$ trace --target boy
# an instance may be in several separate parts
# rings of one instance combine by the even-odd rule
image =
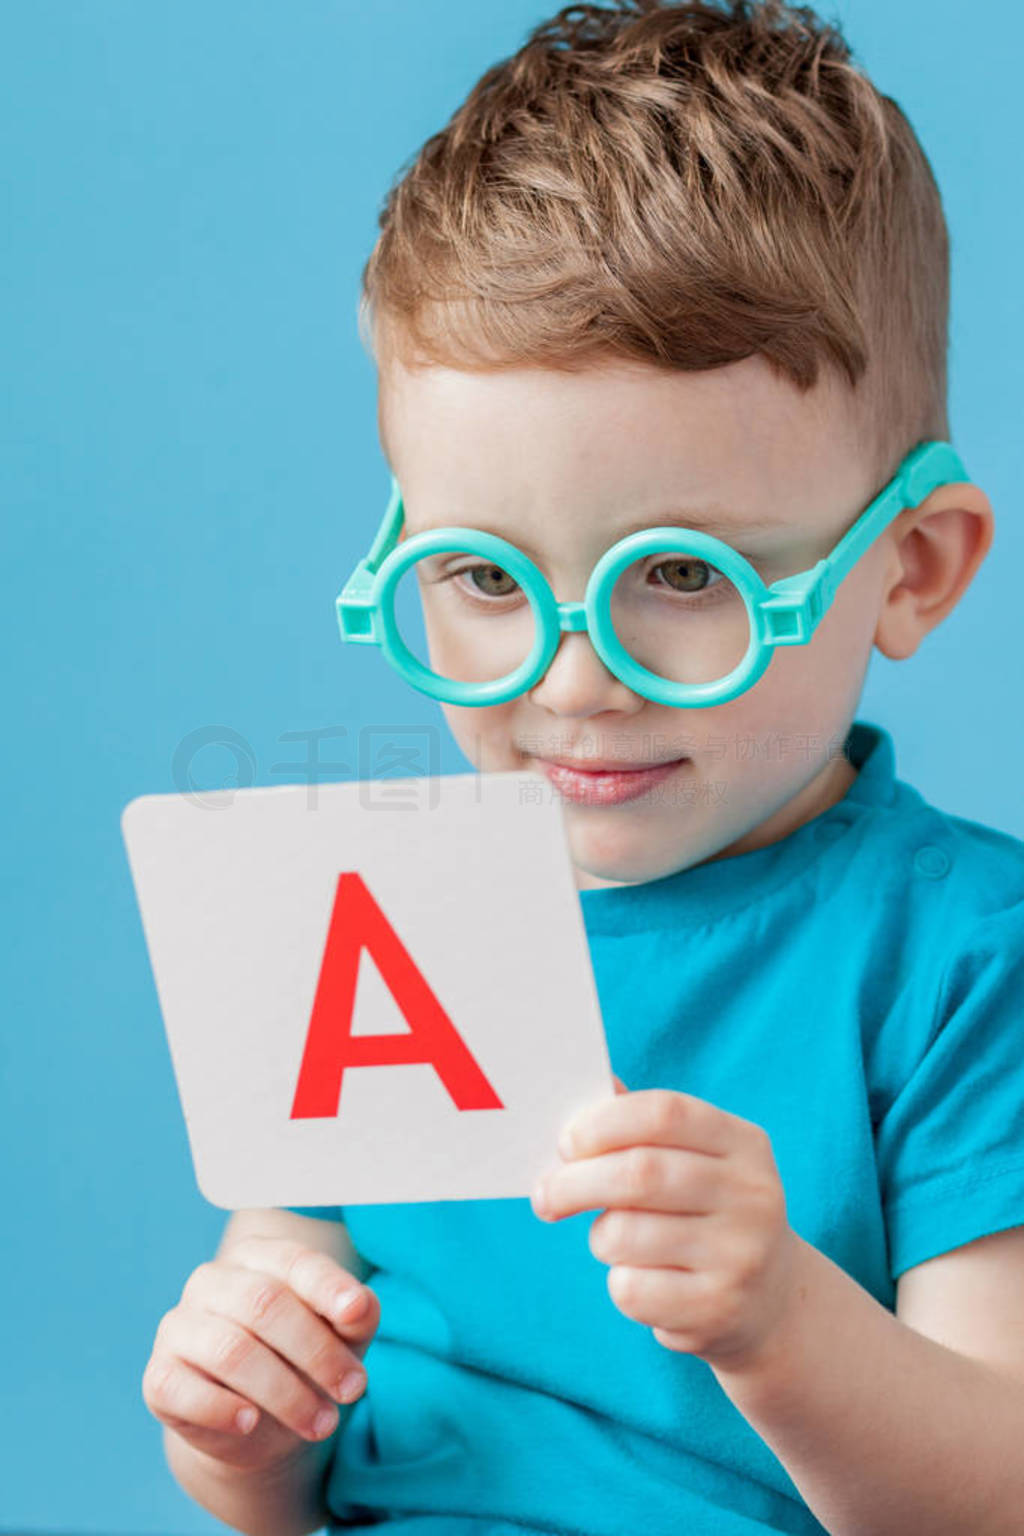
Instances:
[[[626,569],[608,601],[619,639],[683,706],[622,677],[584,631],[563,633],[548,667],[513,698],[442,705],[457,741],[480,770],[532,768],[562,799],[618,1092],[579,1115],[535,1198],[235,1214],[213,1264],[200,1267],[163,1325],[145,1388],[182,1486],[240,1530],[282,1533],[386,1523],[395,1536],[530,1530],[740,1536],[769,1531],[1010,1533],[1024,1528],[1024,1101],[1019,1029],[1024,963],[1024,844],[936,809],[897,777],[889,733],[854,717],[872,647],[902,660],[955,608],[991,544],[993,511],[980,488],[949,473],[882,526],[835,589],[809,641],[777,645],[762,676],[715,702],[691,702],[737,663],[749,634],[735,566],[700,534],[726,542],[768,586],[824,561],[920,444],[944,442],[948,251],[940,199],[924,155],[902,113],[854,68],[840,35],[804,8],[637,3],[568,6],[483,79],[390,194],[364,282],[380,381],[380,435],[402,497],[401,543],[437,526],[489,531],[529,557],[560,603],[581,603],[597,562],[635,529],[690,530]],[[430,667],[465,686],[504,676],[529,648],[533,620],[519,583],[498,560],[448,554],[417,568]],[[307,1422],[372,1341],[368,1382],[328,1440]],[[336,1291],[361,1279],[362,1315],[332,1312]],[[232,1425],[241,1406],[258,1412],[248,1438]]]

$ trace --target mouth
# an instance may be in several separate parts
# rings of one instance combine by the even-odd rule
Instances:
[[[601,805],[616,804],[637,798],[692,762],[688,757],[652,764],[611,764],[589,760],[587,767],[564,760],[548,759],[537,757],[536,761],[542,772],[564,797],[576,803]]]

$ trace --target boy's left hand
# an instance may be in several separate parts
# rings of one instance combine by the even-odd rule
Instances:
[[[768,1136],[760,1127],[694,1096],[670,1090],[630,1090],[616,1077],[616,1097],[591,1104],[566,1126],[558,1148],[564,1162],[541,1180],[547,1203],[539,1210],[536,1190],[532,1202],[535,1213],[548,1221],[596,1207],[605,1208],[590,1226],[589,1243],[593,1256],[610,1265],[607,1288],[616,1307],[631,1319],[651,1326],[659,1343],[735,1372],[755,1361],[787,1313],[797,1285],[797,1237],[788,1223],[785,1198]]]

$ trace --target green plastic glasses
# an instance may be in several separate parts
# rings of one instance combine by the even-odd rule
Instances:
[[[658,703],[683,708],[725,703],[752,687],[766,670],[777,646],[808,644],[849,570],[901,510],[918,505],[938,485],[969,480],[960,457],[948,442],[925,442],[906,455],[893,478],[841,538],[832,552],[807,570],[766,584],[752,563],[730,545],[703,532],[672,526],[652,527],[618,541],[599,558],[588,579],[583,602],[559,603],[539,568],[512,543],[481,530],[459,526],[436,528],[399,541],[404,515],[400,489],[393,476],[389,503],[368,555],[360,560],[335,603],[343,642],[380,645],[391,665],[414,687],[437,700],[471,707],[502,703],[537,685],[555,656],[562,632],[586,631],[605,666],[634,692]]]

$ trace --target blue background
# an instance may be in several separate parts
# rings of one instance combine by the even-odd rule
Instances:
[[[468,771],[434,703],[404,687],[374,655],[348,661],[337,637],[332,600],[382,515],[388,481],[375,430],[374,372],[355,331],[357,284],[387,183],[490,63],[511,52],[554,3],[378,0],[375,4],[210,0],[38,0],[3,7],[0,118],[3,533],[5,1019],[2,1034],[3,1227],[0,1530],[183,1533],[224,1529],[180,1492],[163,1462],[160,1427],[143,1405],[140,1381],[160,1315],[177,1301],[186,1275],[215,1249],[225,1217],[198,1193],[121,837],[119,813],[133,796],[199,784],[302,782],[305,733],[325,730],[326,779],[383,772],[365,753],[367,732],[439,748],[438,772]],[[1022,836],[1019,582],[1024,543],[1018,495],[1022,335],[1018,61],[1024,42],[1024,12],[1002,0],[976,36],[954,0],[852,0],[835,10],[859,59],[911,117],[941,184],[954,246],[950,407],[953,441],[997,510],[995,546],[960,605],[908,664],[874,657],[859,714],[894,731],[898,772],[942,808]]]

